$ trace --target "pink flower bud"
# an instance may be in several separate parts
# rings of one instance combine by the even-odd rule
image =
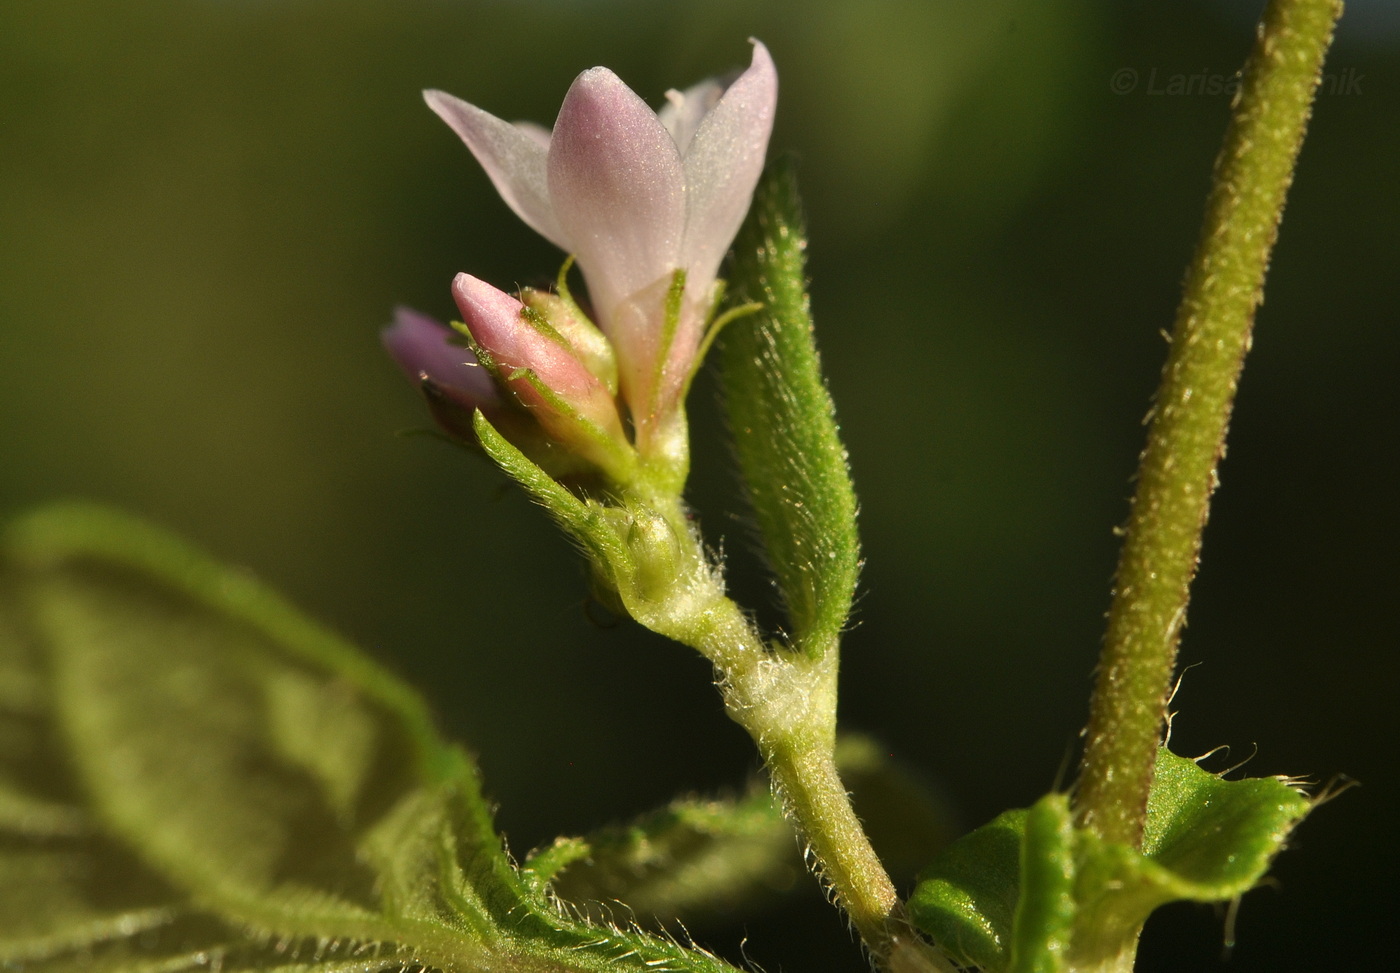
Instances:
[[[427,316],[404,307],[395,308],[395,320],[380,333],[383,345],[406,376],[422,390],[434,419],[445,432],[468,445],[476,446],[472,415],[479,409],[495,427],[538,465],[555,477],[576,477],[597,471],[594,466],[553,440],[532,415],[520,409],[503,396],[489,370],[482,365],[462,334]]]
[[[624,433],[614,398],[604,384],[584,365],[566,339],[540,316],[532,313],[519,300],[464,272],[455,278],[451,290],[481,360],[493,374],[498,384],[529,412],[552,439],[589,460],[616,477],[622,475],[632,451]]]

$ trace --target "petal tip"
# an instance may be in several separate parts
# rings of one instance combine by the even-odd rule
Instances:
[[[451,124],[451,114],[463,106],[471,107],[469,104],[447,92],[437,89],[424,89],[421,93],[424,101],[432,111]]]
[[[640,97],[614,72],[606,67],[598,66],[583,71],[577,76],[566,94],[560,113],[562,119],[571,101],[577,106],[580,102],[593,106],[600,107],[610,103],[615,104],[620,100],[640,102]]]
[[[523,306],[515,297],[486,282],[467,273],[458,273],[452,282],[451,291],[464,316],[472,317],[472,312],[478,314],[515,316]]]

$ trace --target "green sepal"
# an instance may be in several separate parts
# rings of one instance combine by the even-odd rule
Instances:
[[[481,412],[477,410],[472,425],[482,449],[504,472],[524,488],[531,498],[541,505],[598,569],[610,588],[616,589],[620,575],[630,574],[633,560],[610,522],[602,505],[593,500],[582,500],[550,476],[501,435]]]
[[[637,476],[637,456],[631,445],[621,438],[612,436],[600,425],[584,415],[556,391],[544,383],[532,368],[516,368],[505,376],[506,383],[524,381],[542,399],[549,410],[565,421],[565,426],[570,432],[570,439],[561,441],[566,447],[593,462],[616,484],[628,484]]]
[[[824,382],[814,337],[805,277],[805,226],[794,176],[789,165],[772,166],[758,187],[751,211],[735,243],[731,280],[733,304],[762,303],[762,309],[730,324],[719,339],[721,379],[729,429],[762,542],[783,598],[796,647],[813,657],[835,647],[850,611],[860,564],[855,497],[830,395]]]
[[[660,503],[630,494],[609,505],[578,497],[546,473],[496,431],[479,411],[473,423],[477,438],[486,454],[545,508],[592,563],[597,594],[651,630],[693,646],[718,624],[733,621],[738,612],[725,596],[721,577],[706,557],[695,531],[675,497]],[[677,591],[687,592],[684,598],[673,597]]]
[[[1172,901],[1224,902],[1236,899],[1259,883],[1290,832],[1312,807],[1308,798],[1289,782],[1272,777],[1227,781],[1162,748],[1150,797],[1142,851],[1106,842],[1073,825],[1066,797],[1050,794],[1030,809],[1010,811],[954,843],[925,870],[909,904],[912,917],[955,961],[993,973],[1046,973],[1099,968],[1132,953],[1143,924],[1153,909]]]
[[[500,390],[509,395],[516,409],[540,423],[541,436],[564,451],[598,467],[615,483],[629,483],[636,475],[637,457],[631,445],[623,437],[612,435],[598,423],[582,414],[578,409],[540,379],[536,371],[527,367],[506,367],[491,352],[478,343],[465,323],[453,321],[450,325],[467,344],[480,365],[486,369]],[[568,341],[538,312],[528,306],[522,306],[520,319],[547,339],[574,354]],[[525,382],[542,400],[547,414],[552,416],[550,423],[540,422],[539,414],[521,400],[516,382]]]
[[[100,507],[49,508],[19,522],[7,535],[0,577],[0,965],[29,972],[175,973],[205,969],[364,973],[413,965],[447,970],[644,971],[661,968],[717,973],[732,969],[701,950],[568,917],[511,864],[496,833],[473,766],[463,751],[439,740],[426,709],[412,690],[241,573],[223,568],[160,531]]]
[[[705,330],[689,373],[682,388],[681,399],[686,399],[693,381],[700,371],[715,341],[728,325],[734,321],[762,310],[764,306],[756,301],[728,308],[712,317]],[[720,294],[717,307],[722,300],[726,282],[718,281],[715,288]]]

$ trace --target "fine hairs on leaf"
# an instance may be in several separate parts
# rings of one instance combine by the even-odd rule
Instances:
[[[1106,842],[1090,831],[1074,827],[1065,795],[1051,794],[1029,809],[1009,811],[955,843],[926,868],[909,904],[917,923],[959,961],[993,973],[1024,973],[1031,970],[1096,969],[1131,949],[1148,914],[1170,901],[1230,902],[1257,886],[1294,827],[1310,810],[1313,802],[1296,787],[1275,777],[1228,781],[1199,767],[1196,762],[1160,749],[1142,851]]]
[[[763,545],[784,600],[795,646],[809,655],[820,655],[834,647],[849,616],[859,568],[855,494],[815,342],[805,275],[806,228],[791,162],[782,160],[771,167],[760,184],[750,216],[735,243],[731,303],[758,302],[760,310],[731,322],[719,338],[722,391],[731,438]]]
[[[564,915],[511,865],[495,832],[473,767],[463,751],[441,741],[417,695],[351,647],[311,622],[246,576],[219,566],[161,531],[104,508],[65,505],[40,511],[15,524],[7,536],[0,586],[0,878],[0,962],[27,970],[175,971],[210,966],[237,970],[374,971],[402,965],[452,970],[727,970],[719,960],[666,939],[582,922]]]

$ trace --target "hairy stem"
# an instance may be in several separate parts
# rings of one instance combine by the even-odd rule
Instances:
[[[1201,237],[1188,272],[1140,466],[1116,576],[1106,638],[1098,667],[1076,804],[1079,822],[1107,840],[1139,846],[1176,652],[1233,401],[1277,228],[1340,5],[1339,0],[1271,0],[1266,10],[1216,166]]]
[[[834,760],[838,658],[836,647],[816,658],[789,649],[769,647],[741,611],[723,592],[722,582],[705,553],[701,541],[678,502],[652,498],[652,509],[660,509],[680,547],[674,562],[685,566],[648,607],[633,601],[628,607],[635,618],[651,629],[696,648],[715,665],[728,712],[754,739],[785,809],[807,846],[812,862],[880,965],[908,970],[951,970],[906,926],[897,892],[855,813]]]
[[[837,654],[834,649],[817,660],[792,652],[769,653],[755,664],[725,674],[725,699],[731,716],[747,729],[757,744],[787,814],[797,826],[814,865],[881,968],[915,971],[951,971],[951,967],[924,944],[905,921],[897,892],[854,811],[834,763]]]

